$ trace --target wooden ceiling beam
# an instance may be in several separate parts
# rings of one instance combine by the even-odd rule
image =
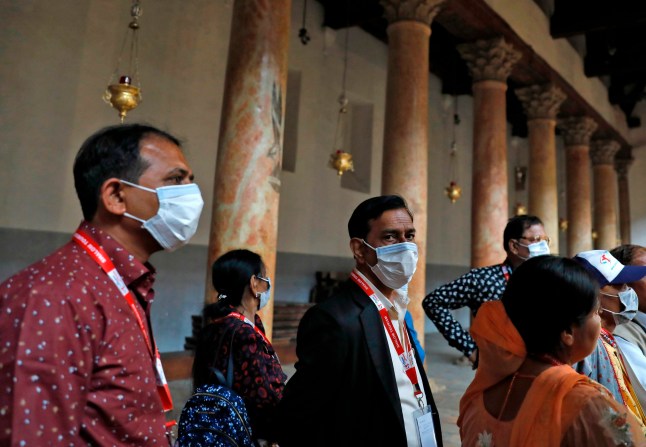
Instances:
[[[611,5],[608,1],[574,0],[554,0],[554,12],[550,21],[550,32],[553,38],[569,37],[594,31],[605,31],[617,29],[625,29],[627,26],[637,28],[646,24],[646,2],[639,0],[616,0]]]

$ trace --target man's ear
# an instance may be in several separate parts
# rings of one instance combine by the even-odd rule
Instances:
[[[126,211],[126,207],[124,197],[124,191],[123,186],[118,178],[108,178],[101,186],[99,192],[99,206],[103,207],[109,214],[123,215]]]
[[[517,240],[515,239],[510,239],[507,244],[508,252],[512,253],[513,254],[518,255],[518,251]]]
[[[352,238],[350,241],[350,248],[353,254],[354,259],[356,260],[357,264],[364,264],[365,262],[363,251],[364,244],[360,239],[356,238]]]

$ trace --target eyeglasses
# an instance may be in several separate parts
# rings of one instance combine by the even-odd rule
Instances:
[[[266,278],[259,275],[254,275],[256,278],[267,283],[267,291],[269,291],[271,287],[271,282],[269,278],[268,277]]]
[[[626,284],[623,284],[622,288],[616,292],[619,292],[616,294],[607,293],[600,290],[599,293],[602,295],[614,298],[618,298],[620,297],[619,293],[622,293],[627,291],[631,288]]]
[[[546,236],[545,237],[541,236],[529,237],[522,236],[518,239],[523,239],[529,241],[531,245],[531,243],[537,243],[542,241],[546,241],[549,247],[551,244],[551,238]]]

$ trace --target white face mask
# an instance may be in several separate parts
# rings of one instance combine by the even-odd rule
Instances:
[[[616,325],[621,325],[629,322],[633,320],[637,313],[638,307],[638,297],[634,289],[628,288],[627,290],[619,292],[617,295],[600,292],[601,294],[615,298],[619,298],[625,309],[620,312],[615,312],[602,308],[606,312],[611,313]]]
[[[371,246],[364,240],[361,240],[364,244],[375,251],[377,256],[377,264],[370,267],[373,272],[384,285],[392,289],[399,289],[408,284],[416,270],[418,258],[418,248],[416,244],[411,242],[406,242],[383,246],[375,248]]]
[[[258,310],[260,310],[266,306],[268,304],[270,297],[271,282],[270,278],[265,278],[257,276],[256,277],[256,278],[261,280],[267,282],[268,285],[267,290],[257,293],[256,297],[259,298],[260,302],[259,303]]]
[[[187,243],[196,232],[199,219],[204,203],[198,186],[194,183],[183,185],[166,186],[153,189],[141,186],[124,180],[119,180],[123,183],[133,187],[157,194],[159,205],[159,209],[156,215],[147,220],[139,218],[128,213],[124,213],[125,216],[141,222],[144,227],[165,250],[171,251]]]
[[[545,255],[550,255],[550,248],[546,240],[541,240],[541,241],[527,245],[521,244],[520,242],[516,242],[521,246],[527,248],[529,251],[529,257],[524,257],[517,255],[520,258],[524,260],[538,256]]]

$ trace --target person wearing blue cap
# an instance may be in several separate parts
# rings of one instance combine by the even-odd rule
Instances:
[[[646,277],[634,282],[628,284],[635,290],[638,298],[638,310],[637,314],[633,320],[626,324],[619,326],[615,332],[615,335],[620,335],[625,339],[635,344],[643,355],[646,356]],[[646,247],[630,244],[626,244],[617,247],[611,250],[611,254],[623,264],[627,265],[646,266]],[[643,370],[646,371],[646,366]]]
[[[644,311],[646,307],[646,277],[627,284],[636,291],[638,302],[638,311],[632,320],[618,326],[613,333],[626,362],[627,372],[642,407],[646,409],[646,315]],[[646,266],[646,248],[636,245],[626,244],[613,249],[609,252],[624,265]]]
[[[600,312],[602,328],[595,351],[575,366],[578,371],[605,386],[613,395],[617,401],[625,405],[637,418],[641,422],[642,430],[646,435],[646,417],[627,372],[627,365],[613,333],[617,326],[631,320],[637,314],[638,302],[636,292],[626,283],[632,283],[646,276],[646,266],[626,266],[622,264],[606,250],[592,250],[579,253],[573,258],[583,266],[598,283],[600,287],[599,301],[601,305]]]

